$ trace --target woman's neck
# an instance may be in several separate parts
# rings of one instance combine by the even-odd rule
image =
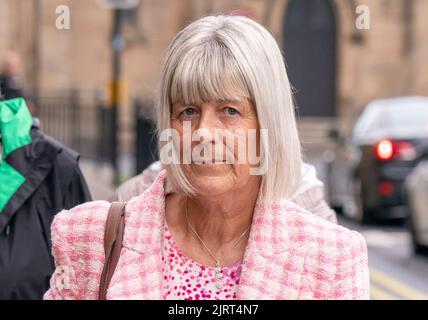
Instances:
[[[231,245],[250,227],[259,190],[259,186],[250,187],[246,186],[244,189],[217,196],[200,196],[193,198],[188,198],[184,199],[184,213],[186,213],[186,201],[187,203],[187,213],[189,222],[198,234],[206,244],[210,244],[213,249],[227,247]],[[189,235],[193,232],[190,227],[186,226]],[[187,223],[187,219],[183,219]]]

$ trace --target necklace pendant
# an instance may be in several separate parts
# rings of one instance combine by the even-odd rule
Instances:
[[[216,279],[216,286],[219,290],[220,289],[222,288],[224,284],[223,285],[223,280],[221,279]]]
[[[216,265],[215,270],[215,274],[216,286],[219,290],[220,289],[222,288],[224,284],[223,283],[223,278],[222,269],[219,262],[217,262]]]

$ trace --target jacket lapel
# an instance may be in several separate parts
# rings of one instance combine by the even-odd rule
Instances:
[[[165,210],[165,198],[164,185],[166,173],[163,170],[159,175],[149,189],[148,189],[141,195],[130,200],[126,207],[125,225],[126,225],[121,256],[116,270],[111,281],[107,296],[108,299],[143,299],[156,300],[162,298],[161,288],[162,280],[162,245]]]
[[[161,285],[162,281],[161,276],[161,253],[156,249],[144,253],[131,250],[127,248],[123,248],[119,263],[111,281],[107,294],[107,300],[159,300],[162,298]]]
[[[295,238],[291,236],[290,229],[298,220],[296,216],[297,211],[295,206],[288,202],[284,202],[277,204],[267,206],[258,202],[255,209],[251,231],[246,251],[244,258],[237,298],[241,300],[268,299],[278,300],[283,299],[291,300],[298,299],[301,285],[301,276],[303,272],[305,259],[307,250],[302,250],[302,245]]]
[[[239,287],[237,296],[239,300],[294,300],[299,298],[300,287],[305,258],[304,254],[291,250],[276,254],[270,256],[266,256],[258,252],[249,253],[245,259],[243,265]]]

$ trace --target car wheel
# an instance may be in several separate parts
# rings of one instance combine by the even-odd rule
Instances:
[[[415,242],[413,242],[413,250],[415,254],[425,254],[427,250],[426,247]]]
[[[411,232],[412,242],[413,252],[416,254],[421,254],[426,253],[427,249],[426,247],[418,243],[414,232],[413,231]]]
[[[415,254],[421,254],[426,252],[427,250],[427,248],[419,243],[417,239],[417,234],[414,225],[414,221],[413,221],[411,212],[410,210],[409,219],[409,226],[411,237],[412,244],[413,250]]]

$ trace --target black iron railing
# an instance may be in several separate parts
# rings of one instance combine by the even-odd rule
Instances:
[[[94,94],[81,93],[76,90],[70,90],[63,92],[54,92],[40,96],[37,103],[35,115],[40,119],[41,129],[47,134],[51,136],[67,146],[76,150],[84,157],[100,161],[110,162],[112,157],[110,140],[112,132],[111,127],[111,112],[99,98]]]

